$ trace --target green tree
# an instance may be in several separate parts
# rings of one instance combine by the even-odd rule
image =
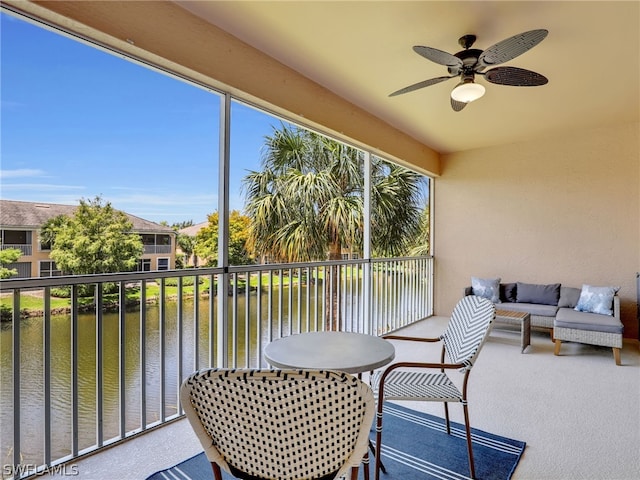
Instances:
[[[188,235],[182,233],[176,232],[176,243],[179,247],[183,254],[184,259],[180,259],[176,258],[176,264],[182,266],[176,268],[184,268],[188,261],[194,253],[195,245],[195,237]]]
[[[236,210],[231,210],[229,218],[229,263],[232,265],[243,265],[253,262],[248,252],[246,245],[249,233],[250,219]],[[208,225],[200,230],[196,236],[195,241],[194,253],[199,257],[206,260],[205,266],[217,266],[218,252],[218,228],[219,216],[217,211],[208,216]]]
[[[171,224],[171,228],[176,232],[180,230],[194,225],[194,224],[193,220],[186,220],[188,221],[175,222]]]
[[[73,215],[56,217],[47,222],[41,229],[41,238],[51,242],[51,259],[55,261],[58,268],[71,274],[98,274],[134,270],[143,252],[143,246],[140,237],[132,232],[132,223],[124,213],[113,208],[109,202],[104,202],[99,196],[92,200],[80,199],[80,204]]]
[[[21,257],[22,253],[20,249],[9,248],[9,249],[0,250],[0,279],[6,279],[16,275],[18,273],[16,269],[10,269],[5,266],[15,262]]]
[[[430,255],[430,212],[428,206],[425,207],[420,216],[420,229],[414,246],[409,250],[408,254],[411,256],[423,256]]]
[[[195,237],[180,233],[180,230],[194,225],[193,220],[186,220],[188,221],[175,222],[170,226],[176,233],[176,244],[181,250],[184,258],[176,257],[176,268],[184,268],[193,254],[195,245]],[[168,227],[168,222],[163,221],[159,223]]]
[[[364,214],[364,167],[360,151],[304,129],[283,125],[271,135],[266,137],[261,171],[252,171],[243,179],[246,193],[246,211],[251,220],[248,248],[255,255],[268,255],[272,260],[284,262],[331,260],[340,260],[343,248],[361,249],[363,238]],[[372,247],[374,255],[394,256],[406,253],[414,243],[419,230],[420,211],[424,204],[422,193],[422,176],[406,168],[385,162],[375,156],[372,160],[372,206],[371,211]],[[325,320],[328,327],[337,328],[339,267],[331,270],[331,282],[334,286],[332,299],[334,316]]]

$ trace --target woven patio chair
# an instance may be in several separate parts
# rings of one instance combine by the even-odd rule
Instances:
[[[249,370],[205,369],[193,373],[181,384],[180,395],[182,407],[212,466],[214,479],[221,480],[221,468],[240,480],[327,480],[341,477],[351,472],[351,478],[356,480],[360,463],[367,458],[369,434],[375,413],[375,402],[373,393],[368,385],[349,374],[331,371],[307,370]],[[368,479],[368,467],[364,475]]]
[[[442,342],[440,363],[410,362],[399,362],[388,367],[381,373],[377,371],[372,378],[372,384],[377,393],[378,403],[375,454],[375,479],[378,480],[381,467],[382,427],[384,401],[391,400],[433,401],[444,402],[444,409],[447,433],[450,434],[448,402],[457,402],[462,403],[465,421],[470,477],[475,479],[475,472],[467,400],[467,388],[470,372],[481,349],[490,331],[495,315],[495,307],[491,301],[477,296],[469,296],[462,298],[455,307],[445,332],[437,338],[410,337],[389,335],[386,339],[426,342]],[[457,370],[462,371],[462,390],[458,389],[447,372]]]

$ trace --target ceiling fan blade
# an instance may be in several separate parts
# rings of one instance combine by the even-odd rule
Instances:
[[[438,77],[423,81],[417,83],[406,87],[389,94],[389,97],[395,96],[407,93],[426,87],[433,85],[457,76],[458,75],[448,76]]]
[[[415,52],[427,59],[436,63],[450,67],[462,67],[463,63],[461,59],[451,54],[434,48],[422,46],[414,46],[413,49]]]
[[[478,60],[479,64],[485,66],[497,65],[508,61],[524,53],[532,48],[546,38],[548,31],[545,29],[538,29],[525,32],[513,36],[495,44],[483,51]]]
[[[515,67],[495,67],[482,74],[489,82],[496,84],[512,86],[538,86],[547,84],[548,80],[545,76],[529,70]]]
[[[458,112],[462,110],[467,104],[468,103],[458,101],[451,98],[451,103],[452,109],[456,112]]]

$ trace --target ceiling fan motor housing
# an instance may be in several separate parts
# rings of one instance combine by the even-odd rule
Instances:
[[[465,72],[472,72],[474,68],[477,64],[479,56],[484,51],[477,49],[469,49],[458,52],[453,55],[458,58],[462,61],[462,70],[459,66],[452,67],[448,67],[449,74],[456,75],[460,73],[460,71]]]

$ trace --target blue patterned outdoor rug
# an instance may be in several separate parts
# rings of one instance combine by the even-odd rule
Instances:
[[[384,415],[382,457],[387,473],[381,473],[381,480],[416,480],[439,479],[455,480],[468,478],[469,474],[465,432],[463,425],[452,423],[451,435],[446,434],[444,419],[391,404],[385,407]],[[472,434],[476,476],[480,480],[510,480],[525,448],[525,442],[510,439],[472,428]],[[146,480],[213,480],[212,468],[203,453],[201,453],[169,469],[157,472]],[[223,471],[223,480],[233,480],[231,476]],[[371,438],[375,442],[375,432],[372,427]],[[371,459],[371,478],[373,478],[373,459]],[[363,470],[361,466],[359,478],[363,479]]]

